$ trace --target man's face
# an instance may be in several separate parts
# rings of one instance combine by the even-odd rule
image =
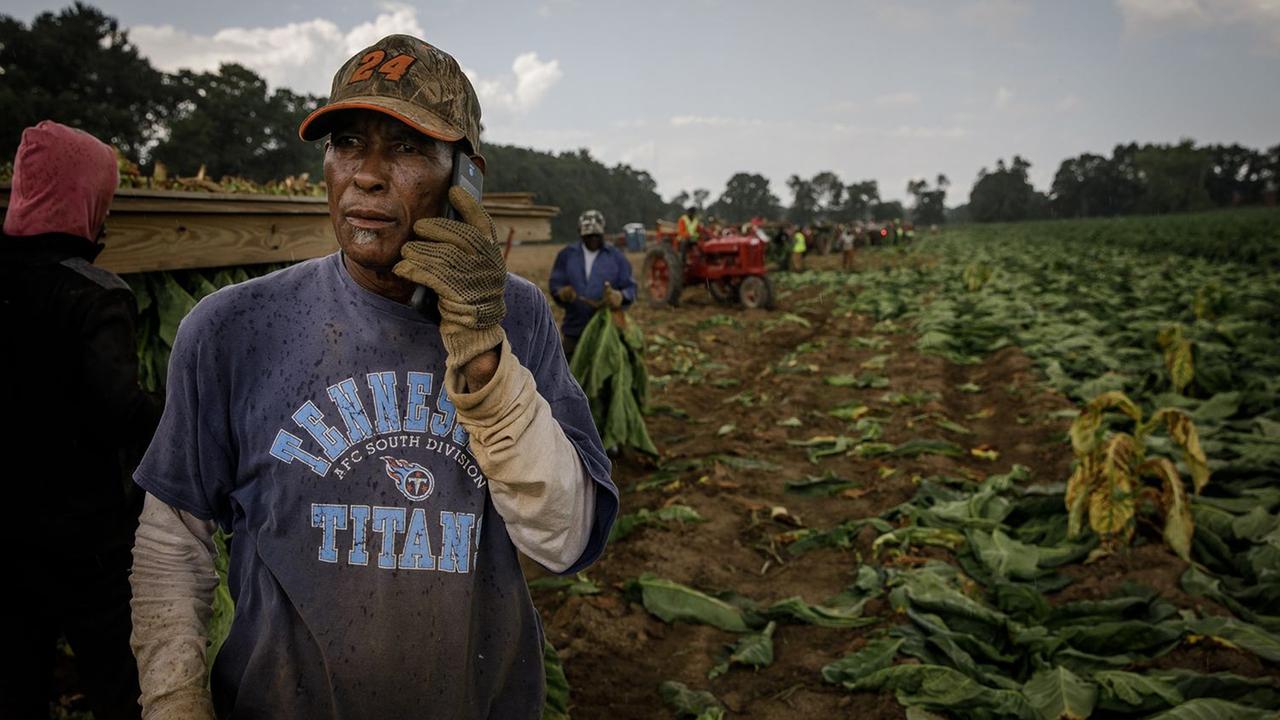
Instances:
[[[603,236],[599,234],[590,234],[582,236],[582,240],[585,246],[588,250],[595,251],[599,250],[603,243]]]
[[[340,246],[350,261],[371,270],[388,270],[401,259],[400,249],[412,236],[412,224],[419,219],[443,215],[447,202],[447,194],[452,168],[452,146],[424,135],[386,114],[367,109],[338,113],[325,153],[324,170],[331,219]]]

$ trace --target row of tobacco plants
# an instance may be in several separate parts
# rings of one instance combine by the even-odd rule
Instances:
[[[862,616],[869,600],[887,600],[893,620],[857,651],[823,668],[824,681],[855,691],[892,691],[911,717],[1014,718],[1263,718],[1280,708],[1280,385],[1280,280],[1273,258],[1280,256],[1280,212],[1252,211],[1246,218],[1228,213],[1158,219],[975,227],[929,237],[909,248],[878,251],[869,271],[854,274],[823,272],[786,276],[784,287],[819,285],[840,309],[873,316],[880,331],[914,333],[918,350],[968,365],[1005,346],[1018,346],[1037,362],[1045,381],[1080,407],[1063,447],[1075,457],[1071,477],[1033,479],[1024,467],[983,480],[938,476],[923,479],[914,498],[876,517],[853,518],[833,528],[799,530],[786,551],[796,556],[818,547],[850,547],[866,526],[878,533],[874,557],[862,558],[854,584],[816,606],[796,598],[764,606],[732,593],[710,593],[646,574],[629,587],[634,599],[662,620],[706,623],[736,634],[715,674],[740,666],[761,669],[773,662],[772,638],[779,624],[804,623],[838,628],[874,625],[883,618]],[[1191,608],[1138,583],[1123,582],[1102,599],[1062,601],[1056,595],[1074,581],[1064,567],[1130,551],[1134,544],[1163,543],[1186,563],[1180,590],[1200,603]],[[1262,673],[1203,672],[1160,660],[1179,648],[1202,643],[1255,657]],[[717,718],[726,712],[714,694],[669,682],[663,696],[681,717]],[[912,564],[882,562],[896,547],[941,547],[947,558]],[[632,522],[663,522],[654,514]],[[1153,225],[1161,238],[1144,236]]]

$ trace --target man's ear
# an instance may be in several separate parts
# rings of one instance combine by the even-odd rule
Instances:
[[[482,174],[486,172],[486,166],[485,159],[482,155],[478,154],[470,154],[470,158],[477,166],[480,170]]]

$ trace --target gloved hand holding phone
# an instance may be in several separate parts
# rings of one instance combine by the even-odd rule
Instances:
[[[500,345],[506,337],[500,323],[506,312],[504,297],[506,278],[506,267],[493,222],[479,201],[460,186],[450,187],[449,200],[461,219],[457,220],[441,217],[418,220],[412,228],[418,239],[407,242],[401,250],[402,259],[393,269],[397,275],[435,291],[438,296],[441,337],[448,356],[445,364],[450,367],[463,367],[472,359]]]

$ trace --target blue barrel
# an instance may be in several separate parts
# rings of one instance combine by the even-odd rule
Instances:
[[[642,223],[630,223],[624,226],[624,231],[628,251],[632,251],[636,252],[643,251],[646,237],[645,229]]]

